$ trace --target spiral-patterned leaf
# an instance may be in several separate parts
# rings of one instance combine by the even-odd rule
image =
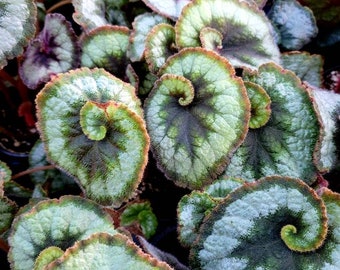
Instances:
[[[161,23],[153,27],[149,33],[145,45],[145,59],[148,64],[150,72],[157,73],[159,69],[166,61],[170,56],[177,52],[175,45],[175,32],[174,27],[168,24]]]
[[[35,31],[35,27],[37,11],[35,1],[31,0],[19,0],[15,1],[9,0],[1,0],[0,4],[0,70],[7,64],[7,60],[11,59],[23,53],[23,48],[27,45],[29,40],[34,37]]]
[[[213,49],[220,54],[225,57],[235,66],[240,67],[245,66],[253,69],[266,62],[280,62],[280,55],[279,50],[272,36],[272,28],[270,23],[262,11],[259,10],[255,5],[235,0],[195,0],[184,7],[175,27],[176,31],[176,42],[179,47],[195,47],[205,45],[208,49]],[[216,46],[212,46],[211,37],[216,41]]]
[[[155,25],[162,23],[166,23],[169,21],[160,15],[153,13],[144,13],[135,17],[135,18],[132,24],[133,26],[133,30],[131,34],[130,41],[131,43],[128,51],[128,55],[133,62],[140,61],[144,58],[145,45],[146,39],[149,32]]]
[[[248,183],[233,192],[206,217],[200,230],[200,235],[190,251],[190,263],[193,269],[234,269],[332,269],[326,268],[312,267],[328,260],[328,257],[318,256],[319,260],[315,260],[317,251],[324,249],[323,245],[327,234],[327,217],[325,205],[313,189],[300,180],[278,176],[265,178],[253,183]]]
[[[145,253],[137,246],[125,236],[120,234],[110,235],[106,233],[98,233],[92,235],[90,238],[77,242],[65,252],[63,256],[50,264],[45,268],[46,270],[71,269],[82,269],[85,267],[89,270],[107,269],[132,270],[130,269],[147,270],[171,270],[172,268],[166,263],[159,261]]]
[[[125,200],[132,196],[142,177],[147,161],[147,155],[149,147],[149,139],[145,126],[139,101],[132,86],[122,81],[101,69],[88,70],[87,67],[64,74],[58,75],[55,79],[45,86],[36,98],[37,106],[38,126],[47,149],[48,158],[59,167],[77,178],[88,197],[107,205],[119,205]]]
[[[260,67],[258,71],[251,74],[245,75],[245,80],[253,82],[261,86],[267,93],[271,100],[271,115],[269,121],[262,127],[255,129],[250,129],[244,142],[236,151],[225,173],[228,176],[240,177],[246,180],[251,181],[263,177],[277,174],[301,179],[310,184],[316,180],[316,174],[317,170],[314,162],[317,155],[317,151],[319,144],[321,126],[319,117],[315,109],[315,105],[310,93],[294,73],[283,69],[273,63],[269,63]]]
[[[78,67],[79,61],[79,48],[77,42],[77,38],[72,28],[71,23],[67,21],[63,15],[59,14],[48,14],[45,18],[45,22],[44,27],[37,37],[30,43],[25,52],[23,62],[22,62],[19,70],[21,78],[28,87],[34,89],[43,83],[49,81],[51,76]]]
[[[112,234],[116,234],[112,221],[109,215],[104,212],[100,206],[89,200],[74,196],[65,196],[58,199],[51,199],[40,202],[30,210],[25,212],[17,217],[12,224],[11,233],[8,240],[10,245],[9,260],[11,263],[11,269],[25,269],[29,270],[33,269],[34,263],[40,252],[52,246],[58,247],[65,251],[69,247],[73,245],[76,241],[88,238],[92,234],[98,232],[104,232]]]
[[[127,52],[129,43],[129,30],[127,27],[119,26],[102,26],[104,27],[99,27],[88,33],[82,40],[82,45],[81,66],[92,68],[96,67],[105,69],[119,78],[124,79],[129,60],[127,56]]]
[[[160,167],[169,179],[173,180],[178,185],[194,189],[199,188],[215,179],[229,161],[229,156],[242,141],[248,129],[250,113],[250,107],[245,88],[241,80],[235,77],[233,69],[226,60],[213,52],[200,48],[189,48],[181,51],[169,59],[160,71],[161,78],[157,81],[145,104],[146,121],[151,140],[152,149]]]

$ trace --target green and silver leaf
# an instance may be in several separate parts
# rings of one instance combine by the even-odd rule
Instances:
[[[194,189],[198,189],[212,181],[222,172],[229,160],[230,156],[243,140],[248,129],[250,114],[250,105],[243,82],[236,77],[233,69],[226,59],[213,52],[200,48],[187,48],[169,58],[159,72],[160,79],[156,82],[154,87],[145,103],[146,122],[151,141],[151,147],[159,167],[169,179],[173,180],[177,185]]]
[[[48,270],[52,270],[83,269],[85,266],[87,270],[109,269],[112,270],[129,270],[133,269],[144,270],[171,270],[172,268],[166,263],[159,261],[143,252],[141,249],[125,236],[120,234],[111,235],[104,233],[98,233],[92,235],[90,238],[76,242],[75,245],[68,249],[66,251],[62,257],[51,263],[44,269]]]
[[[226,58],[236,67],[248,67],[254,69],[267,62],[280,62],[280,52],[273,38],[273,29],[269,21],[262,11],[252,4],[235,0],[194,0],[183,8],[181,15],[176,23],[176,40],[177,44],[180,48],[187,47],[196,47],[204,45],[212,49],[211,31],[216,44],[214,50]]]
[[[14,1],[10,0],[0,0],[0,65],[0,69],[7,65],[7,61],[16,57],[23,53],[23,49],[28,43],[31,38],[33,38],[36,30],[35,27],[37,12],[35,1],[31,0],[18,0]]]
[[[11,228],[11,233],[8,240],[10,248],[8,257],[11,264],[11,269],[25,269],[29,270],[33,269],[35,261],[40,252],[51,246],[55,246],[60,248],[64,251],[73,245],[76,241],[85,239],[97,232],[104,232],[112,234],[117,233],[113,226],[113,222],[108,214],[97,204],[89,200],[75,196],[64,196],[59,199],[50,199],[42,201],[37,204],[30,210],[26,211],[17,217],[14,221]]]
[[[155,25],[162,23],[166,23],[169,21],[164,17],[154,13],[147,12],[136,16],[132,24],[133,28],[130,39],[130,46],[128,52],[129,59],[133,62],[140,61],[144,58],[145,45],[146,39],[149,32]]]
[[[152,10],[161,15],[169,18],[175,21],[179,17],[182,10],[184,6],[191,2],[191,0],[164,0],[160,1],[156,0],[142,0],[146,5],[152,9]]]
[[[160,68],[166,61],[169,57],[177,52],[175,44],[175,32],[174,27],[168,24],[160,23],[153,27],[149,33],[145,45],[145,59],[148,64],[149,68],[151,72],[156,74]]]
[[[303,46],[307,44],[317,35],[318,31],[315,18],[314,19],[313,13],[310,9],[301,5],[298,1],[294,0],[275,0],[273,5],[268,14],[269,19],[271,20],[273,24],[278,30],[281,36],[280,41],[281,46],[289,50],[300,50]]]
[[[325,205],[313,189],[300,180],[275,176],[261,179],[253,183],[247,183],[233,192],[215,208],[205,219],[201,227],[199,236],[190,251],[190,264],[193,269],[212,269],[216,270],[231,269],[333,269],[316,267],[329,260],[328,256],[323,256],[324,243],[328,243],[327,232],[327,215]],[[329,250],[336,251],[337,247],[330,243]],[[316,260],[316,256],[321,259]]]
[[[320,171],[327,172],[335,167],[339,161],[336,156],[340,149],[337,149],[337,143],[339,143],[335,141],[335,133],[340,129],[339,124],[340,116],[340,94],[335,93],[328,90],[312,87],[313,96],[318,108],[322,120],[324,133],[321,141],[320,156],[319,163],[317,164]]]
[[[133,195],[142,177],[147,161],[147,155],[149,148],[149,139],[145,126],[140,102],[135,93],[135,89],[129,84],[125,83],[102,69],[93,69],[83,68],[59,75],[45,87],[38,95],[36,100],[37,104],[38,127],[47,150],[47,156],[55,165],[75,177],[79,182],[87,197],[106,205],[119,205]],[[105,133],[101,138],[97,138],[98,129],[105,128]],[[99,111],[99,115],[95,114]]]
[[[64,253],[64,251],[60,248],[55,246],[51,246],[47,248],[46,248],[42,251],[40,253],[35,262],[33,270],[44,270],[47,265],[57,259],[61,257]]]
[[[77,68],[79,64],[79,49],[76,36],[72,28],[71,24],[62,14],[46,14],[44,27],[37,37],[31,41],[25,52],[22,62],[19,69],[21,79],[30,89],[35,89],[43,83],[48,82],[53,75],[64,72],[74,68]]]
[[[281,55],[282,65],[285,69],[288,69],[292,71],[303,81],[305,81],[314,86],[321,88],[323,84],[323,67],[324,63],[323,59],[321,55],[313,54],[306,52],[292,51],[294,52],[286,52]]]
[[[129,44],[129,38],[130,32],[127,27],[119,26],[105,26],[94,29],[82,38],[82,45],[81,66],[92,68],[96,67],[105,69],[117,77],[125,81],[127,67],[130,61],[127,56],[127,52]]]
[[[316,175],[317,171],[314,158],[321,138],[321,128],[320,119],[315,108],[315,103],[312,99],[310,92],[301,82],[299,78],[292,72],[281,68],[273,63],[269,63],[260,67],[258,72],[250,73],[245,72],[244,79],[260,85],[267,93],[271,100],[271,116],[267,124],[257,129],[250,129],[244,142],[237,150],[233,156],[229,165],[226,170],[225,175],[230,176],[239,177],[249,181],[276,174],[290,177],[299,178],[311,185],[316,179]]]
[[[123,1],[111,0],[71,0],[75,11],[73,15],[73,19],[87,32],[99,27],[106,25],[118,25],[127,26],[128,23],[124,13],[119,9],[128,1],[122,0]]]
[[[218,205],[219,201],[223,200],[226,196],[237,188],[241,187],[245,181],[241,179],[222,176],[209,185],[204,188],[203,192],[194,190],[189,194],[182,197],[179,202],[177,208],[178,230],[179,240],[182,245],[188,247],[192,246],[199,234],[199,229],[205,217],[211,212],[214,207]]]

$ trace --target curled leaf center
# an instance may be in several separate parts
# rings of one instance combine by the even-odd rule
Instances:
[[[87,101],[83,106],[80,111],[80,124],[84,133],[89,139],[99,141],[104,139],[106,135],[107,129],[106,125],[108,121],[108,117],[107,110],[110,106],[111,102],[102,104],[91,101]]]

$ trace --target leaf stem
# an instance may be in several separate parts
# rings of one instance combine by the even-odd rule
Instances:
[[[42,166],[28,169],[19,173],[18,173],[14,175],[13,175],[11,179],[13,180],[23,176],[29,174],[39,171],[53,169],[57,168],[53,165],[45,165],[47,166]]]
[[[68,4],[72,4],[72,0],[65,0],[61,1],[55,4],[49,8],[46,12],[48,15],[48,13],[52,13],[55,10],[59,8],[64,5]]]

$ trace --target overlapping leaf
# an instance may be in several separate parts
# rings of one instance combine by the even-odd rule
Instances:
[[[149,32],[154,26],[160,23],[166,23],[169,21],[164,17],[155,13],[144,13],[135,17],[135,18],[132,24],[133,26],[133,30],[131,34],[130,40],[131,44],[128,53],[128,55],[133,62],[142,60],[144,56],[145,44],[146,39]]]
[[[216,207],[204,221],[200,231],[200,236],[193,246],[190,253],[190,262],[193,269],[245,269],[249,268],[260,269],[332,269],[329,265],[335,265],[339,244],[338,239],[333,239],[338,236],[339,224],[327,219],[326,207],[329,208],[316,193],[301,180],[276,176],[262,179],[252,184],[247,184],[233,192],[220,204]],[[338,211],[338,205],[333,207]]]
[[[137,246],[125,236],[120,234],[112,235],[104,233],[98,233],[93,235],[89,238],[78,242],[72,247],[67,250],[62,257],[53,262],[46,267],[46,269],[81,269],[85,267],[90,270],[105,269],[113,269],[128,270],[132,269],[147,270],[171,270],[172,268],[164,262],[159,261],[152,257],[146,254]]]
[[[24,55],[24,59],[20,66],[20,75],[25,84],[30,88],[35,89],[41,84],[50,80],[50,76],[58,73],[65,72],[71,69],[78,67],[79,61],[79,49],[74,31],[73,31],[70,23],[60,14],[48,14],[45,19],[45,23],[44,27],[37,37],[32,41],[26,50]]]
[[[27,45],[29,40],[34,37],[35,31],[35,27],[37,11],[36,8],[35,1],[31,0],[19,0],[15,1],[7,0],[0,0],[0,38],[1,36],[0,45],[0,70],[7,64],[7,60],[11,59],[23,53],[23,48]]]
[[[23,213],[16,218],[12,225],[11,234],[8,241],[10,246],[9,257],[11,264],[11,269],[25,269],[29,270],[33,269],[35,261],[40,252],[49,247],[56,246],[60,248],[64,251],[69,247],[73,245],[76,241],[88,238],[92,234],[98,232],[104,232],[112,234],[116,234],[112,221],[109,215],[104,212],[100,206],[89,200],[74,196],[63,196],[59,200],[53,199],[46,200],[40,202],[30,210]]]
[[[298,50],[311,41],[317,34],[318,30],[315,19],[311,10],[307,8],[300,5],[298,1],[294,0],[276,0],[273,5],[268,15],[273,24],[278,30],[281,36],[280,40],[280,44],[285,48],[291,50]]]
[[[337,158],[339,143],[335,139],[335,133],[339,130],[340,108],[340,95],[330,91],[314,87],[312,89],[314,98],[318,108],[322,120],[324,133],[321,141],[320,156],[318,166],[318,170],[326,172],[335,167],[339,161]]]
[[[321,126],[319,121],[319,117],[315,109],[315,104],[309,92],[294,73],[283,69],[275,64],[271,63],[261,66],[257,72],[245,75],[245,80],[253,82],[261,86],[267,93],[271,100],[271,116],[267,124],[257,129],[250,129],[244,142],[237,150],[233,156],[231,162],[226,171],[226,175],[239,177],[251,181],[262,177],[276,174],[281,175],[299,178],[310,184],[316,179],[316,174],[317,170],[315,165],[316,151],[319,146],[320,133]]]
[[[88,197],[107,205],[119,205],[125,200],[132,196],[142,177],[147,161],[147,155],[149,147],[149,139],[145,126],[139,100],[136,96],[134,88],[101,69],[92,69],[83,68],[64,74],[60,74],[41,91],[37,97],[38,123],[42,139],[46,146],[49,159],[59,167],[76,177]]]
[[[158,13],[171,19],[176,20],[179,16],[184,6],[191,2],[191,0],[165,0],[161,1],[153,0],[143,0],[143,2],[153,10]]]
[[[323,65],[324,63],[321,55],[313,54],[306,52],[292,51],[294,52],[288,52],[281,55],[282,62],[282,66],[286,69],[288,69],[295,72],[298,77],[303,81],[307,81],[308,83],[317,87],[321,88],[323,84]]]
[[[99,27],[88,33],[82,40],[82,45],[81,66],[92,68],[96,67],[105,69],[114,75],[124,80],[126,76],[126,72],[129,61],[127,53],[129,42],[129,30],[127,27],[119,26],[102,26],[104,27]]]
[[[180,48],[189,47],[205,46],[210,49],[213,49],[220,54],[228,59],[234,66],[241,67],[245,66],[253,69],[266,62],[280,62],[279,50],[272,36],[272,28],[269,21],[264,14],[256,6],[235,0],[194,0],[183,8],[181,15],[176,23],[176,40],[177,44]],[[211,33],[212,34],[216,44],[212,47]]]
[[[235,77],[233,68],[226,60],[213,52],[200,48],[188,48],[181,51],[169,59],[159,72],[160,78],[156,83],[145,104],[146,121],[151,140],[152,149],[159,166],[168,178],[174,181],[178,185],[195,189],[199,188],[215,179],[229,161],[229,156],[242,141],[247,131],[250,114],[250,107],[245,88],[241,80]]]

